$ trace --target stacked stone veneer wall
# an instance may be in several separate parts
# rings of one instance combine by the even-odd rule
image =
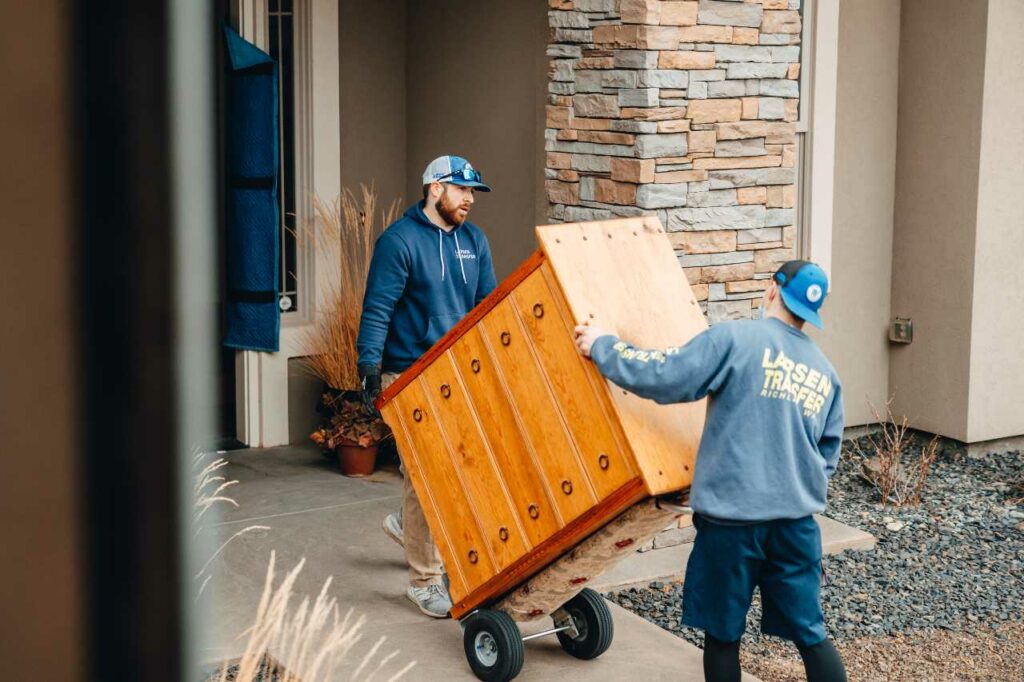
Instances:
[[[750,317],[773,270],[794,255],[796,211],[796,121],[798,117],[801,19],[798,0],[723,1],[615,0],[549,0],[550,58],[546,140],[546,185],[551,221],[582,221],[656,213],[666,227],[681,263],[711,321]]]

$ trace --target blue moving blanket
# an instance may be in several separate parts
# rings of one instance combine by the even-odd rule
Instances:
[[[224,27],[230,68],[227,76],[226,169],[227,285],[225,345],[239,349],[277,352],[279,348],[280,313],[278,305],[280,230],[277,190],[279,166],[277,65],[271,57],[244,39],[230,27]]]

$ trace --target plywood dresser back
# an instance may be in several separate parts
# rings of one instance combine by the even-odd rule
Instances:
[[[658,349],[683,345],[708,326],[659,220],[654,216],[598,222],[539,226],[536,231],[547,261],[575,320],[608,329],[639,348]],[[609,384],[618,418],[651,495],[687,488],[692,480],[693,465],[704,422],[705,402],[663,406],[637,397]]]

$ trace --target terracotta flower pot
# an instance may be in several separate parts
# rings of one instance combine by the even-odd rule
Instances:
[[[378,444],[365,447],[355,444],[341,444],[336,447],[341,472],[346,476],[355,477],[368,476],[374,472],[376,458],[378,450]]]

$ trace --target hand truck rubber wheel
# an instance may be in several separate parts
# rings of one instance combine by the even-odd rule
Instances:
[[[605,652],[611,645],[614,633],[614,628],[611,613],[605,600],[596,592],[587,587],[562,607],[572,619],[578,633],[574,638],[566,632],[559,632],[557,636],[562,648],[571,655],[577,658],[587,660],[596,658]]]
[[[518,627],[507,613],[487,609],[483,609],[466,618],[463,636],[465,653],[470,666],[477,678],[486,682],[503,682],[514,679],[521,671],[524,660],[524,644]]]

